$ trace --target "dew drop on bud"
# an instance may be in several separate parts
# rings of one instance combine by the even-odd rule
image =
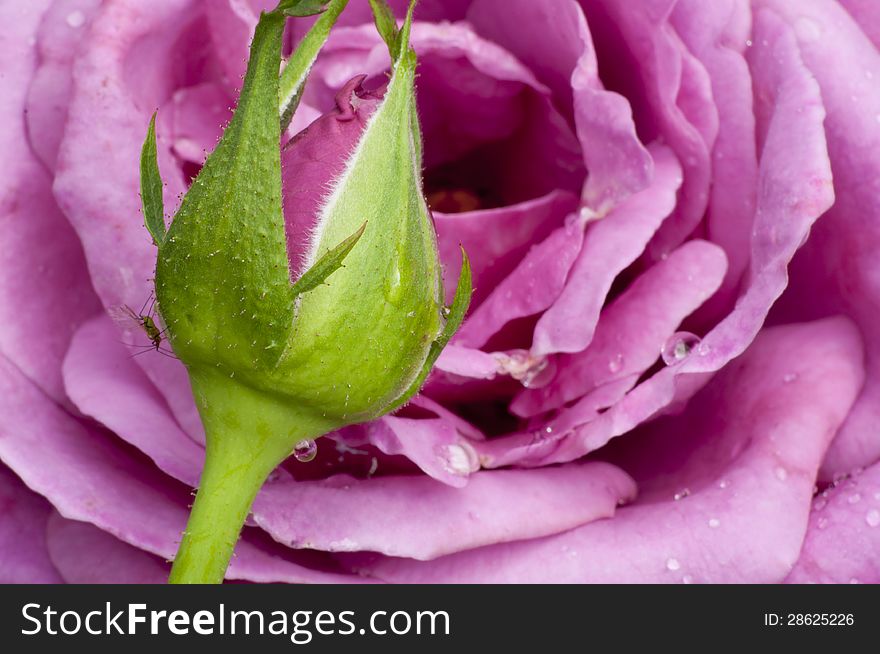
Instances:
[[[661,355],[665,364],[671,366],[680,363],[689,356],[692,351],[700,344],[701,340],[698,336],[689,332],[677,332],[670,337],[664,345],[661,351]]]
[[[317,446],[316,441],[309,439],[298,442],[293,450],[294,457],[300,462],[309,462],[315,459],[317,452]]]

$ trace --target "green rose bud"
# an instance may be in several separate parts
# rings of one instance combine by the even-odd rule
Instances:
[[[440,267],[432,223],[421,188],[421,142],[414,95],[416,58],[408,43],[413,5],[400,32],[386,12],[376,11],[377,23],[392,52],[393,73],[386,91],[346,159],[344,167],[318,211],[301,261],[291,260],[282,201],[280,135],[291,117],[311,65],[346,0],[331,2],[279,76],[282,37],[286,16],[308,14],[318,3],[313,0],[283,0],[275,10],[261,16],[252,44],[250,61],[234,117],[184,199],[169,229],[165,231],[152,121],[142,155],[142,193],[145,223],[157,245],[156,296],[172,349],[187,367],[207,438],[206,464],[196,502],[170,578],[176,582],[217,582],[222,580],[236,539],[256,493],[270,471],[300,444],[347,424],[375,418],[403,404],[419,390],[438,355],[464,317],[470,298],[470,276],[466,256],[453,307],[444,308]]]

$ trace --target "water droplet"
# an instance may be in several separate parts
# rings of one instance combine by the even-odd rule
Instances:
[[[753,46],[753,41],[750,39],[749,39],[745,41],[745,43],[746,47],[750,47],[749,48]]]
[[[788,474],[786,469],[780,466],[776,468],[774,472],[777,479],[784,482],[787,478],[787,474]]]
[[[693,583],[693,577],[690,575],[685,574],[682,578],[682,583],[688,585]]]
[[[708,526],[713,529],[716,528],[720,527],[720,520],[719,520],[715,518],[711,518],[708,522]]]
[[[666,568],[670,571],[676,571],[680,569],[680,564],[678,560],[674,558],[668,558],[666,562]]]
[[[317,452],[317,445],[315,441],[310,439],[300,441],[294,448],[293,454],[296,459],[301,462],[309,462],[315,459]]]
[[[457,443],[438,446],[437,452],[447,472],[459,476],[467,476],[479,467],[479,462],[475,451],[470,446],[463,443]]]
[[[828,519],[824,517],[822,517],[817,520],[817,527],[821,530],[825,529],[828,525]]]
[[[75,29],[80,27],[84,25],[85,21],[85,16],[82,11],[76,10],[67,15],[66,22],[70,27]]]
[[[721,480],[718,485],[720,489],[726,489],[729,485],[729,481],[725,480]]]
[[[874,527],[880,526],[880,512],[876,509],[872,509],[867,512],[865,517],[865,521],[867,525],[873,528]]]
[[[785,384],[790,383],[794,381],[799,377],[796,373],[789,373],[785,375],[784,374],[783,381]]]
[[[691,492],[689,488],[683,488],[682,490],[676,493],[673,497],[674,501],[679,501],[689,496]]]
[[[402,297],[401,271],[397,261],[395,261],[385,281],[385,294],[388,301],[395,305],[399,304]]]
[[[854,504],[858,503],[861,499],[861,495],[858,493],[854,493],[848,497],[847,502],[850,504]]]
[[[670,337],[664,345],[661,351],[661,355],[663,360],[666,365],[675,365],[685,360],[696,346],[700,345],[701,339],[694,334],[687,332],[677,332]]]
[[[624,358],[622,353],[618,353],[612,357],[608,364],[608,369],[610,373],[614,374],[618,372],[622,369],[623,363]]]

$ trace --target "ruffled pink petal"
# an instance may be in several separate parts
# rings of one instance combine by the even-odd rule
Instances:
[[[646,187],[649,183],[652,170],[652,158],[637,137],[629,104],[623,96],[605,90],[598,76],[598,64],[590,33],[581,9],[574,1],[476,0],[469,9],[468,20],[481,35],[503,46],[534,71],[538,78],[552,90],[557,108],[576,126],[589,175],[583,197],[593,208],[604,207]]]
[[[386,416],[376,421],[338,432],[333,437],[349,446],[355,447],[367,444],[374,446],[386,455],[402,455],[410,460],[429,476],[450,486],[461,488],[467,484],[469,475],[478,469],[480,465],[470,437],[455,421],[444,418],[409,418],[393,416]]]
[[[800,47],[805,65],[818,83],[827,114],[824,122],[836,198],[835,204],[815,226],[806,245],[792,263],[790,290],[783,297],[775,319],[789,321],[839,313],[850,315],[860,327],[865,337],[869,372],[862,394],[829,452],[822,473],[823,480],[871,464],[880,458],[880,442],[877,427],[880,422],[880,333],[876,324],[880,309],[880,264],[876,253],[880,250],[880,104],[880,54],[855,22],[835,3],[809,1],[805,2],[762,2],[757,4],[772,8],[790,27]]]
[[[544,240],[531,248],[517,267],[493,289],[489,296],[473,311],[454,337],[454,343],[473,348],[484,346],[491,336],[516,319],[537,314],[548,308],[559,296],[581,249],[585,231],[572,220],[570,223],[556,229]]]
[[[782,581],[796,562],[806,528],[815,476],[824,451],[852,404],[863,379],[861,343],[857,332],[846,319],[828,320],[765,330],[745,355],[728,366],[690,403],[685,414],[651,423],[618,458],[645,492],[635,505],[619,510],[613,519],[602,520],[552,537],[484,547],[426,562],[387,558],[362,565],[363,572],[387,581],[420,583],[443,582],[612,582],[637,583],[654,582],[762,583]],[[690,494],[675,502],[672,489],[682,490],[679,484],[688,486]],[[794,372],[798,378],[786,384],[785,375]]]
[[[557,373],[551,383],[539,389],[525,390],[511,403],[511,410],[518,415],[528,417],[558,408],[613,380],[633,374],[639,375],[656,362],[665,342],[676,331],[683,319],[696,309],[717,290],[726,270],[726,258],[723,250],[707,242],[696,240],[684,245],[638,277],[626,291],[603,311],[590,345],[582,352],[560,356],[556,359]]]
[[[74,65],[74,79],[67,126],[59,153],[53,191],[83,244],[94,288],[105,307],[128,305],[137,310],[151,295],[156,251],[143,225],[140,209],[138,161],[150,114],[168,100],[176,84],[198,82],[198,70],[181,69],[180,38],[189,37],[202,18],[191,0],[157,0],[148,6],[134,0],[121,0],[103,4],[90,26],[90,37]],[[144,355],[136,359],[166,399],[176,418],[194,438],[204,438],[184,367],[170,357]],[[170,150],[168,116],[159,115],[159,161],[165,184],[165,205],[171,213],[180,194],[185,190],[183,176]],[[203,44],[194,35],[189,45],[193,56]],[[147,343],[142,333],[138,345]]]
[[[167,580],[171,568],[162,559],[129,545],[88,523],[68,520],[53,511],[48,522],[47,534],[48,546],[52,560],[66,582],[74,584],[164,584]]]
[[[52,510],[50,505],[40,496],[30,491],[12,471],[0,463],[0,504],[3,508],[3,518],[0,522],[0,583],[57,583],[62,581],[49,556],[46,541],[46,525]]]
[[[554,228],[563,224],[564,219],[577,208],[578,198],[566,191],[555,191],[540,198],[499,208],[448,214],[433,212],[441,260],[445,270],[444,278],[447,300],[451,302],[456,287],[460,265],[460,247],[464,247],[471,263],[474,293],[471,303],[472,312],[513,270],[523,258],[531,245],[545,240]]]
[[[172,558],[177,548],[177,540],[185,525],[190,496],[186,489],[160,473],[133,450],[122,446],[105,432],[79,422],[52,402],[5,357],[0,357],[0,414],[8,417],[0,426],[0,459],[14,471],[34,490],[47,498],[64,517],[90,523],[130,545],[164,558]],[[238,547],[226,578],[297,583],[351,581],[347,576],[304,567],[292,561],[284,551],[245,534]]]
[[[50,3],[42,19],[37,36],[37,52],[39,56],[39,63],[28,90],[26,120],[30,143],[36,155],[48,169],[53,170],[66,121],[70,96],[72,64],[82,42],[87,38],[90,22],[101,0],[56,0]]]
[[[839,3],[846,9],[866,35],[880,49],[880,12],[878,12],[876,3],[871,0],[839,0]]]
[[[681,182],[681,167],[667,148],[657,147],[652,150],[656,172],[651,184],[647,189],[628,198],[603,218],[588,226],[582,247],[562,293],[549,309],[541,316],[535,329],[532,353],[537,356],[560,352],[576,352],[584,349],[590,342],[604,302],[613,281],[619,273],[636,259],[663,221],[675,207],[676,194]]]
[[[92,291],[79,243],[51,196],[49,177],[29,147],[23,119],[28,85],[36,69],[35,34],[49,2],[4,3],[0,10],[3,47],[0,51],[0,67],[3,71],[3,92],[0,96],[0,120],[6,126],[0,133],[0,226],[4,236],[0,256],[0,349],[25,374],[57,401],[65,401],[60,369],[61,362],[73,332],[82,321],[97,310],[97,302]]]
[[[792,583],[880,583],[880,462],[862,472],[856,472],[852,476],[820,494],[814,499],[807,533],[798,562],[786,581]]]
[[[256,522],[281,542],[290,546],[331,551],[368,551],[423,560],[487,545],[549,535],[612,516],[618,504],[635,498],[636,487],[631,479],[616,467],[603,463],[587,463],[548,469],[522,471],[514,470],[474,473],[466,487],[457,490],[424,476],[397,476],[358,480],[345,476],[338,476],[315,482],[282,482],[268,485],[253,508]]]
[[[108,318],[102,315],[82,325],[75,335],[64,363],[64,376],[67,392],[72,401],[82,413],[95,419],[152,459],[162,471],[192,487],[197,486],[204,459],[204,448],[185,435],[174,420],[163,399],[119,340],[118,333]]]
[[[694,393],[714,373],[745,350],[761,328],[771,306],[787,287],[787,266],[819,216],[831,205],[833,197],[823,124],[825,116],[817,85],[801,61],[791,30],[765,11],[756,20],[755,45],[750,52],[757,95],[762,149],[759,171],[759,193],[751,246],[751,266],[744,291],[732,313],[704,337],[694,353],[678,365],[665,368],[633,390],[617,404],[574,432],[557,432],[530,446],[524,459],[520,435],[509,444],[517,449],[508,451],[502,441],[493,446],[493,455],[484,459],[484,465],[495,467],[515,456],[520,465],[537,465],[574,460],[606,444],[610,439],[625,433],[676,402],[680,403]]]
[[[498,363],[495,357],[480,350],[453,344],[449,344],[442,351],[435,365],[435,371],[441,371],[449,376],[478,379],[493,379],[498,372]]]
[[[705,237],[723,248],[728,258],[728,268],[722,288],[700,312],[700,321],[714,322],[730,309],[741,278],[749,263],[749,243],[755,209],[757,182],[757,162],[752,81],[744,55],[751,30],[751,13],[747,4],[733,0],[722,0],[708,3],[696,0],[678,2],[671,16],[671,22],[684,43],[705,68],[711,81],[711,91],[718,114],[718,130],[711,153],[712,183],[705,225]]]
[[[713,102],[709,77],[701,63],[689,52],[668,21],[677,0],[653,0],[636,3],[611,0],[581,0],[599,53],[599,60],[605,63],[603,78],[608,86],[626,96],[633,105],[639,132],[645,142],[660,136],[673,151],[683,166],[684,180],[676,207],[649,246],[649,254],[654,258],[662,256],[681,243],[699,224],[707,205],[711,174],[710,148],[717,132],[718,118]]]

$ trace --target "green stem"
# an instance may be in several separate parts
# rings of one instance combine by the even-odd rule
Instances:
[[[206,432],[206,458],[198,492],[169,577],[171,584],[221,583],[223,579],[241,530],[256,495],[269,473],[289,455],[295,444],[304,439],[317,437],[326,432],[327,426],[309,416],[293,410],[280,400],[213,373],[203,374],[191,370],[191,379]]]

